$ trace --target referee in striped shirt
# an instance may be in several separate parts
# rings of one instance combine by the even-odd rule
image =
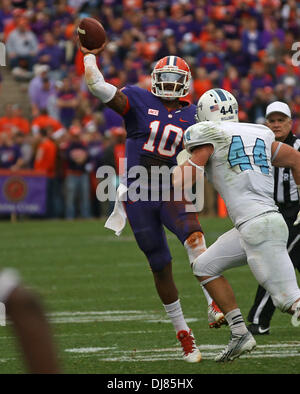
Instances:
[[[289,228],[289,236],[287,246],[289,255],[293,263],[294,267],[300,271],[300,215],[298,215],[300,206],[299,197],[299,188],[296,184],[289,168],[273,168],[274,174],[274,199]],[[289,106],[282,102],[277,101],[268,105],[266,112],[266,125],[274,132],[276,141],[283,142],[291,146],[300,151],[300,140],[292,132],[292,125],[291,112]],[[248,320],[251,324],[247,327],[253,335],[262,335],[269,334],[270,328],[270,323],[275,310],[272,300],[268,292],[263,288],[259,284],[253,305],[248,314]]]

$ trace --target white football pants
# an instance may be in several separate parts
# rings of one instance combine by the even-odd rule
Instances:
[[[239,227],[239,229],[234,228],[224,234],[202,254],[194,260],[193,271],[196,276],[216,276],[228,269],[248,264],[253,274],[261,286],[263,286],[271,295],[274,305],[284,312],[288,310],[296,300],[300,298],[300,290],[297,284],[295,270],[288,254],[287,250],[288,228],[281,214],[274,212],[261,215],[248,221]]]

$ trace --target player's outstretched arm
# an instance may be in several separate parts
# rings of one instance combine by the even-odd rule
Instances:
[[[294,179],[297,185],[300,185],[300,152],[299,152],[285,143],[280,143],[275,140],[272,144],[272,164],[276,167],[280,167],[291,168]]]
[[[113,85],[106,82],[102,74],[97,65],[96,58],[105,48],[105,44],[100,48],[92,50],[88,50],[81,45],[80,48],[81,51],[84,55],[85,79],[88,87],[91,93],[97,97],[105,104],[120,114],[123,115],[127,106],[127,96],[118,89]]]
[[[173,177],[173,184],[175,188],[180,187],[189,188],[195,183],[197,175],[197,171],[200,171],[200,173],[203,173],[203,169],[214,150],[213,146],[210,144],[206,144],[194,148],[192,154],[190,155],[186,152],[178,161],[178,166],[174,168]],[[184,167],[191,167],[192,171],[184,171]]]
[[[272,145],[272,157],[273,155],[272,163],[274,166],[279,167],[291,168],[293,176],[298,188],[299,196],[300,194],[300,152],[299,152],[293,148],[286,144],[275,141]],[[300,224],[300,210],[297,217],[294,226]]]

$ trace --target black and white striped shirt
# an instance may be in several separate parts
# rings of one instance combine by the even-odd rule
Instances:
[[[299,202],[299,197],[297,187],[290,168],[281,168],[273,167],[274,174],[274,178],[275,182],[274,187],[274,199],[276,203],[282,204],[286,204]],[[300,152],[300,141],[291,131],[284,142],[285,143],[293,147]]]

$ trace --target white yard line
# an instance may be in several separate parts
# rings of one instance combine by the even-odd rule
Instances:
[[[177,347],[155,349],[121,350],[116,347],[108,348],[79,348],[65,349],[65,352],[72,353],[72,357],[85,357],[96,356],[98,361],[107,362],[148,362],[174,360],[181,360],[181,348]],[[241,358],[249,359],[270,358],[275,358],[300,357],[300,342],[295,343],[281,343],[265,345],[258,345],[257,347],[252,353],[241,356]],[[213,360],[220,350],[224,348],[226,344],[219,345],[206,344],[199,346],[201,351],[203,360]]]
[[[113,311],[77,311],[73,312],[69,311],[49,313],[48,316],[51,323],[55,324],[82,323],[116,321],[139,321],[141,320],[150,323],[156,323],[158,322],[163,323],[170,324],[170,320],[165,318],[163,311],[161,314],[155,311],[148,311],[130,310],[126,311],[122,310],[117,310]],[[200,321],[200,319],[196,318],[188,318],[185,320],[189,323]]]

